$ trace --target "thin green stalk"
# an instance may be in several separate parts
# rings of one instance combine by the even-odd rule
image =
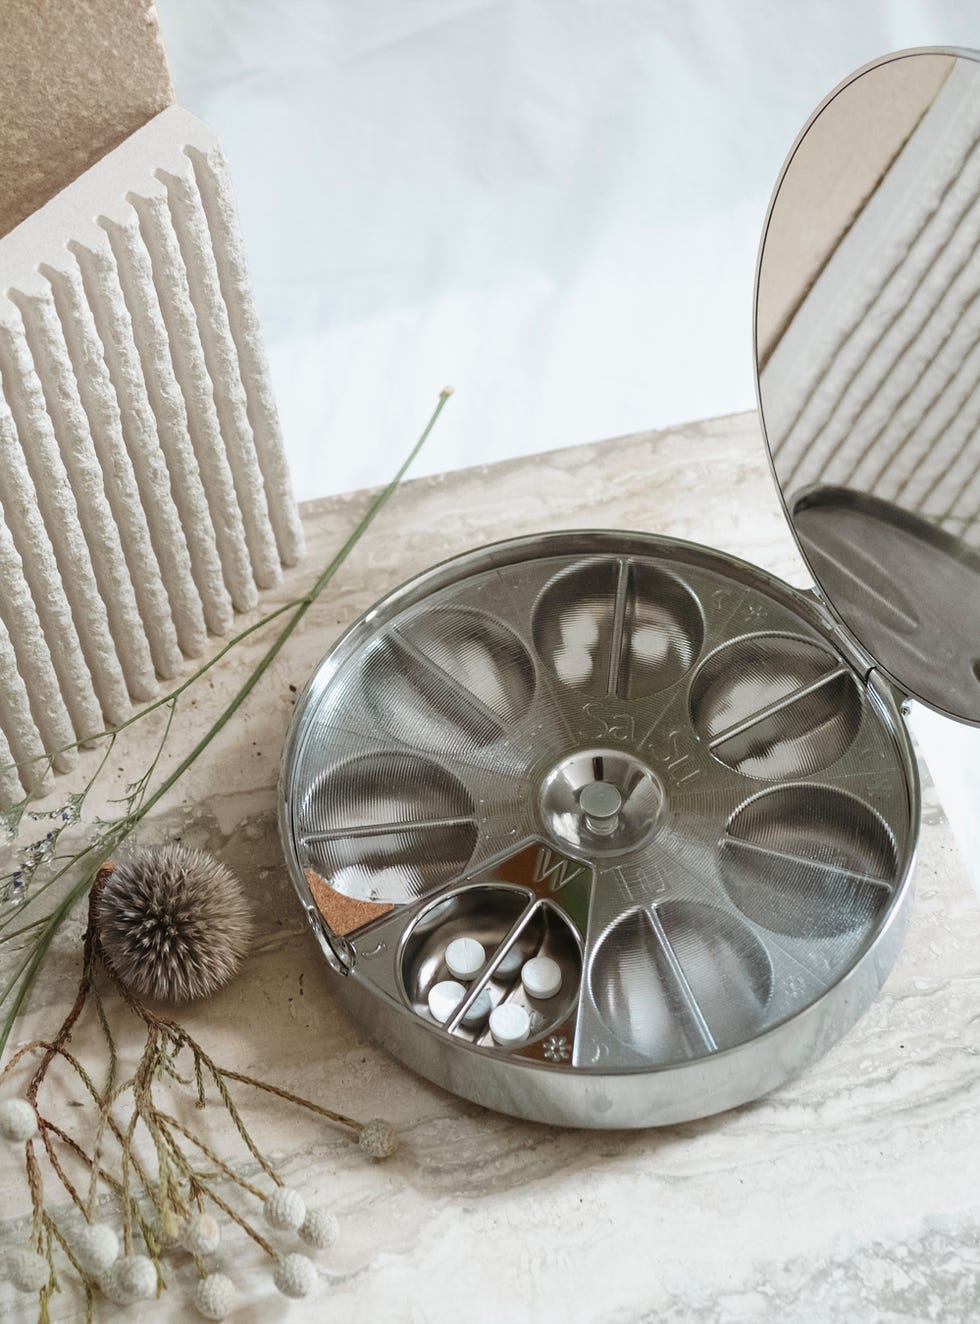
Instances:
[[[107,861],[118,844],[149,812],[186,772],[238,711],[276,659],[300,623],[396,490],[430,434],[452,391],[445,387],[424,430],[393,478],[374,498],[353,531],[295,608],[284,627],[270,645],[248,678],[194,747],[151,795],[143,799],[138,809],[120,819],[101,841],[77,858],[84,859],[95,850],[95,857],[80,880],[50,914],[50,922],[40,936],[25,971],[24,966],[0,996],[0,1005],[4,1004],[19,981],[14,1003],[5,1017],[0,1035],[0,1055],[4,1051],[14,1024],[22,1010],[47,951],[59,926],[92,884],[99,868]],[[285,606],[274,614],[283,614]]]
[[[46,917],[43,916],[39,919],[35,920],[24,926],[9,933],[5,932],[0,937],[0,944],[7,943],[45,923]]]
[[[55,750],[5,765],[0,772],[15,771],[45,760],[50,761],[62,754],[95,744],[104,739],[115,736],[159,708],[175,700],[201,677],[211,669],[240,643],[291,609],[295,608],[302,599],[292,599],[256,621],[226,642],[208,661],[188,676],[170,692],[141,709],[118,725],[61,746]]]
[[[112,803],[125,803],[132,812],[134,800],[138,809],[142,803],[148,786],[163,754],[165,746],[171,730],[176,712],[177,700],[175,699],[169,705],[169,709],[164,729],[158,743],[156,752],[149,766],[136,783],[131,784],[126,795]]]

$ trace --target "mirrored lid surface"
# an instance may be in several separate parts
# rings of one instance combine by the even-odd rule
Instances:
[[[839,87],[814,114],[789,155],[774,193],[762,241],[756,282],[755,343],[760,411],[777,483],[797,542],[828,603],[880,669],[905,691],[945,714],[980,725],[980,55],[929,49],[896,54],[861,70]]]

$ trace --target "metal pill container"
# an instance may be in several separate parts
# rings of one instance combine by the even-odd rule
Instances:
[[[780,451],[812,393],[793,411],[786,367],[759,352],[760,407],[789,520],[821,589],[804,594],[748,564],[697,545],[626,531],[551,533],[497,543],[435,567],[384,598],[337,642],[316,669],[298,703],[282,762],[280,826],[292,880],[344,1001],[374,1037],[414,1070],[472,1101],[526,1118],[574,1126],[641,1127],[700,1117],[756,1098],[798,1073],[839,1039],[871,1003],[895,961],[906,928],[919,810],[917,770],[899,705],[910,694],[980,722],[978,598],[980,567],[961,522],[955,535],[924,510],[839,484],[833,465],[794,464],[792,483],[781,472]],[[766,300],[767,252],[779,234],[781,200],[808,180],[807,145],[825,110],[845,111],[848,92],[904,70],[892,56],[849,79],[816,113],[791,154],[774,197],[760,259],[757,299]],[[460,936],[482,943],[487,958],[445,1020],[431,1015],[429,991],[450,978],[445,948]],[[954,585],[959,607],[940,689],[919,645],[934,631],[939,590]],[[487,1012],[506,1003],[526,1009],[530,1029],[523,1042],[504,1046],[492,1037]],[[548,999],[529,996],[520,975],[525,962],[543,955],[560,967],[561,989]],[[945,58],[977,80],[972,58],[933,52],[898,58]],[[817,285],[798,302],[794,322],[804,324]],[[882,564],[911,570],[893,590]],[[771,420],[787,417],[786,437]]]

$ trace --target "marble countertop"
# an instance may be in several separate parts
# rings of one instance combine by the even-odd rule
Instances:
[[[212,851],[239,873],[255,903],[259,927],[252,957],[235,983],[182,1018],[215,1058],[358,1117],[386,1116],[401,1132],[402,1150],[385,1164],[370,1164],[342,1134],[265,1096],[240,1095],[257,1138],[289,1182],[339,1216],[343,1236],[320,1257],[318,1295],[294,1304],[275,1293],[267,1261],[232,1227],[214,1261],[239,1284],[241,1321],[348,1319],[454,1324],[461,1320],[644,1322],[968,1321],[980,1318],[980,909],[928,776],[910,933],[883,994],[850,1034],[802,1077],[752,1105],[707,1120],[639,1133],[562,1131],[493,1114],[430,1085],[390,1059],[338,1008],[330,978],[285,875],[274,819],[278,759],[295,694],[335,636],[388,589],[437,560],[501,537],[550,529],[590,527],[641,529],[713,544],[802,586],[807,578],[779,509],[754,416],[736,416],[419,480],[403,486],[241,711],[139,833],[145,843],[177,839]],[[180,709],[163,760],[176,762],[240,683],[263,649],[260,635],[231,653]],[[78,913],[59,936],[15,1043],[54,1031],[73,993],[84,918]],[[305,506],[310,555],[263,604],[296,597],[339,545],[367,504],[364,492]],[[99,1318],[190,1320],[194,1264],[174,1257],[164,1298],[123,1312],[101,1304]],[[26,1238],[28,1199],[18,1154],[0,1151],[4,1246]],[[120,737],[102,797],[110,797],[146,763],[154,718]],[[245,1173],[253,1171],[231,1127],[209,1108],[203,1116],[213,1147]],[[0,1313],[5,1320],[34,1319],[36,1303],[1,1286]],[[136,1058],[143,1034],[115,1005],[124,1061]],[[51,1307],[54,1321],[82,1318],[67,1279]],[[73,1122],[80,1089],[63,1077],[59,1112]],[[96,1044],[96,1031],[86,1023],[72,1041],[80,1053]]]

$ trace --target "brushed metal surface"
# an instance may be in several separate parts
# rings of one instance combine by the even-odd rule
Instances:
[[[281,831],[294,886],[309,906],[307,867],[347,894],[395,904],[393,910],[349,936],[354,967],[336,986],[366,1027],[409,1066],[476,1102],[539,1120],[584,1126],[645,1126],[699,1116],[754,1098],[796,1073],[839,1038],[873,999],[897,954],[904,928],[918,818],[917,772],[894,699],[832,630],[818,604],[755,568],[692,544],[628,533],[544,534],[494,545],[436,567],[377,603],[324,657],[298,703],[284,755],[280,801]],[[442,1026],[427,1015],[426,990],[445,977],[444,946],[466,933],[484,942],[489,960],[454,1016]],[[465,1016],[485,987],[494,1003],[519,1001],[532,1011],[532,1037],[520,1048],[503,1050]],[[538,954],[550,955],[563,967],[563,989],[551,1005],[531,1005],[520,984],[521,961]]]

